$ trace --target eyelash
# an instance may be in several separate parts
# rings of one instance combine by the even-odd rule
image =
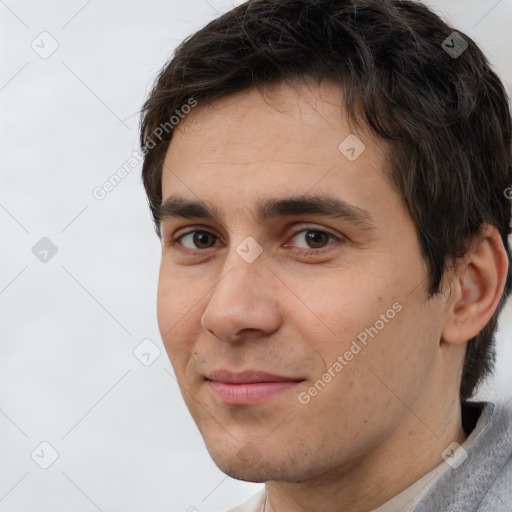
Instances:
[[[292,232],[291,238],[294,238],[297,234],[310,231],[323,233],[334,239],[336,241],[343,242],[343,238],[323,229],[320,229],[313,226],[308,227],[303,227]],[[179,240],[188,235],[198,232],[203,232],[214,236],[218,241],[219,237],[213,233],[205,229],[194,229],[184,233],[179,236],[170,240],[166,245],[172,247],[179,243]],[[302,255],[310,256],[311,255],[318,255],[329,249],[333,243],[331,242],[325,246],[317,249],[298,249]],[[205,249],[197,249],[181,248],[180,250],[189,254],[204,251],[213,247]]]

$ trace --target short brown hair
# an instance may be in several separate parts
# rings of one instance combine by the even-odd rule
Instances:
[[[443,275],[449,264],[464,255],[485,222],[498,228],[506,250],[509,264],[504,292],[498,307],[490,321],[467,345],[460,390],[461,401],[471,397],[483,377],[493,370],[495,361],[494,338],[498,317],[511,288],[511,260],[507,237],[510,231],[511,207],[506,191],[512,182],[511,118],[507,95],[500,80],[477,45],[466,34],[458,33],[433,12],[419,2],[392,0],[251,0],[222,15],[183,41],[160,73],[142,110],[140,141],[145,154],[142,176],[156,230],[160,238],[159,207],[162,201],[161,183],[163,163],[173,129],[158,130],[192,98],[201,105],[230,94],[255,87],[259,89],[290,80],[331,80],[341,86],[350,120],[363,122],[389,146],[389,180],[402,198],[416,226],[422,254],[428,268],[428,298],[439,292]],[[448,52],[446,46],[464,51],[459,55]],[[159,141],[153,140],[156,131]]]

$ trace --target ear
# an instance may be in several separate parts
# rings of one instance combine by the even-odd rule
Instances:
[[[450,296],[445,306],[445,321],[443,326],[441,339],[445,342],[454,344],[463,343],[474,337],[482,330],[492,317],[500,301],[505,286],[508,269],[508,257],[499,232],[495,227],[484,223],[481,233],[475,237],[469,250],[456,264],[455,274],[450,283]]]

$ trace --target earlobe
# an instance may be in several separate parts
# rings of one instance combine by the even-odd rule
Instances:
[[[457,262],[453,279],[450,284],[451,296],[446,306],[445,321],[442,332],[442,338],[445,342],[454,344],[467,342],[482,330],[492,317],[497,308],[503,293],[508,270],[508,257],[500,235],[497,229],[489,225],[484,225],[481,234],[475,237],[468,252]]]

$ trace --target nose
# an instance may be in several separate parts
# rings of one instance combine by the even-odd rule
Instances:
[[[277,289],[279,281],[267,267],[264,258],[260,257],[251,263],[244,261],[233,249],[233,253],[229,259],[230,263],[224,266],[222,276],[215,285],[201,319],[201,327],[213,336],[224,341],[236,342],[249,337],[263,337],[276,331],[281,323],[281,317]]]

